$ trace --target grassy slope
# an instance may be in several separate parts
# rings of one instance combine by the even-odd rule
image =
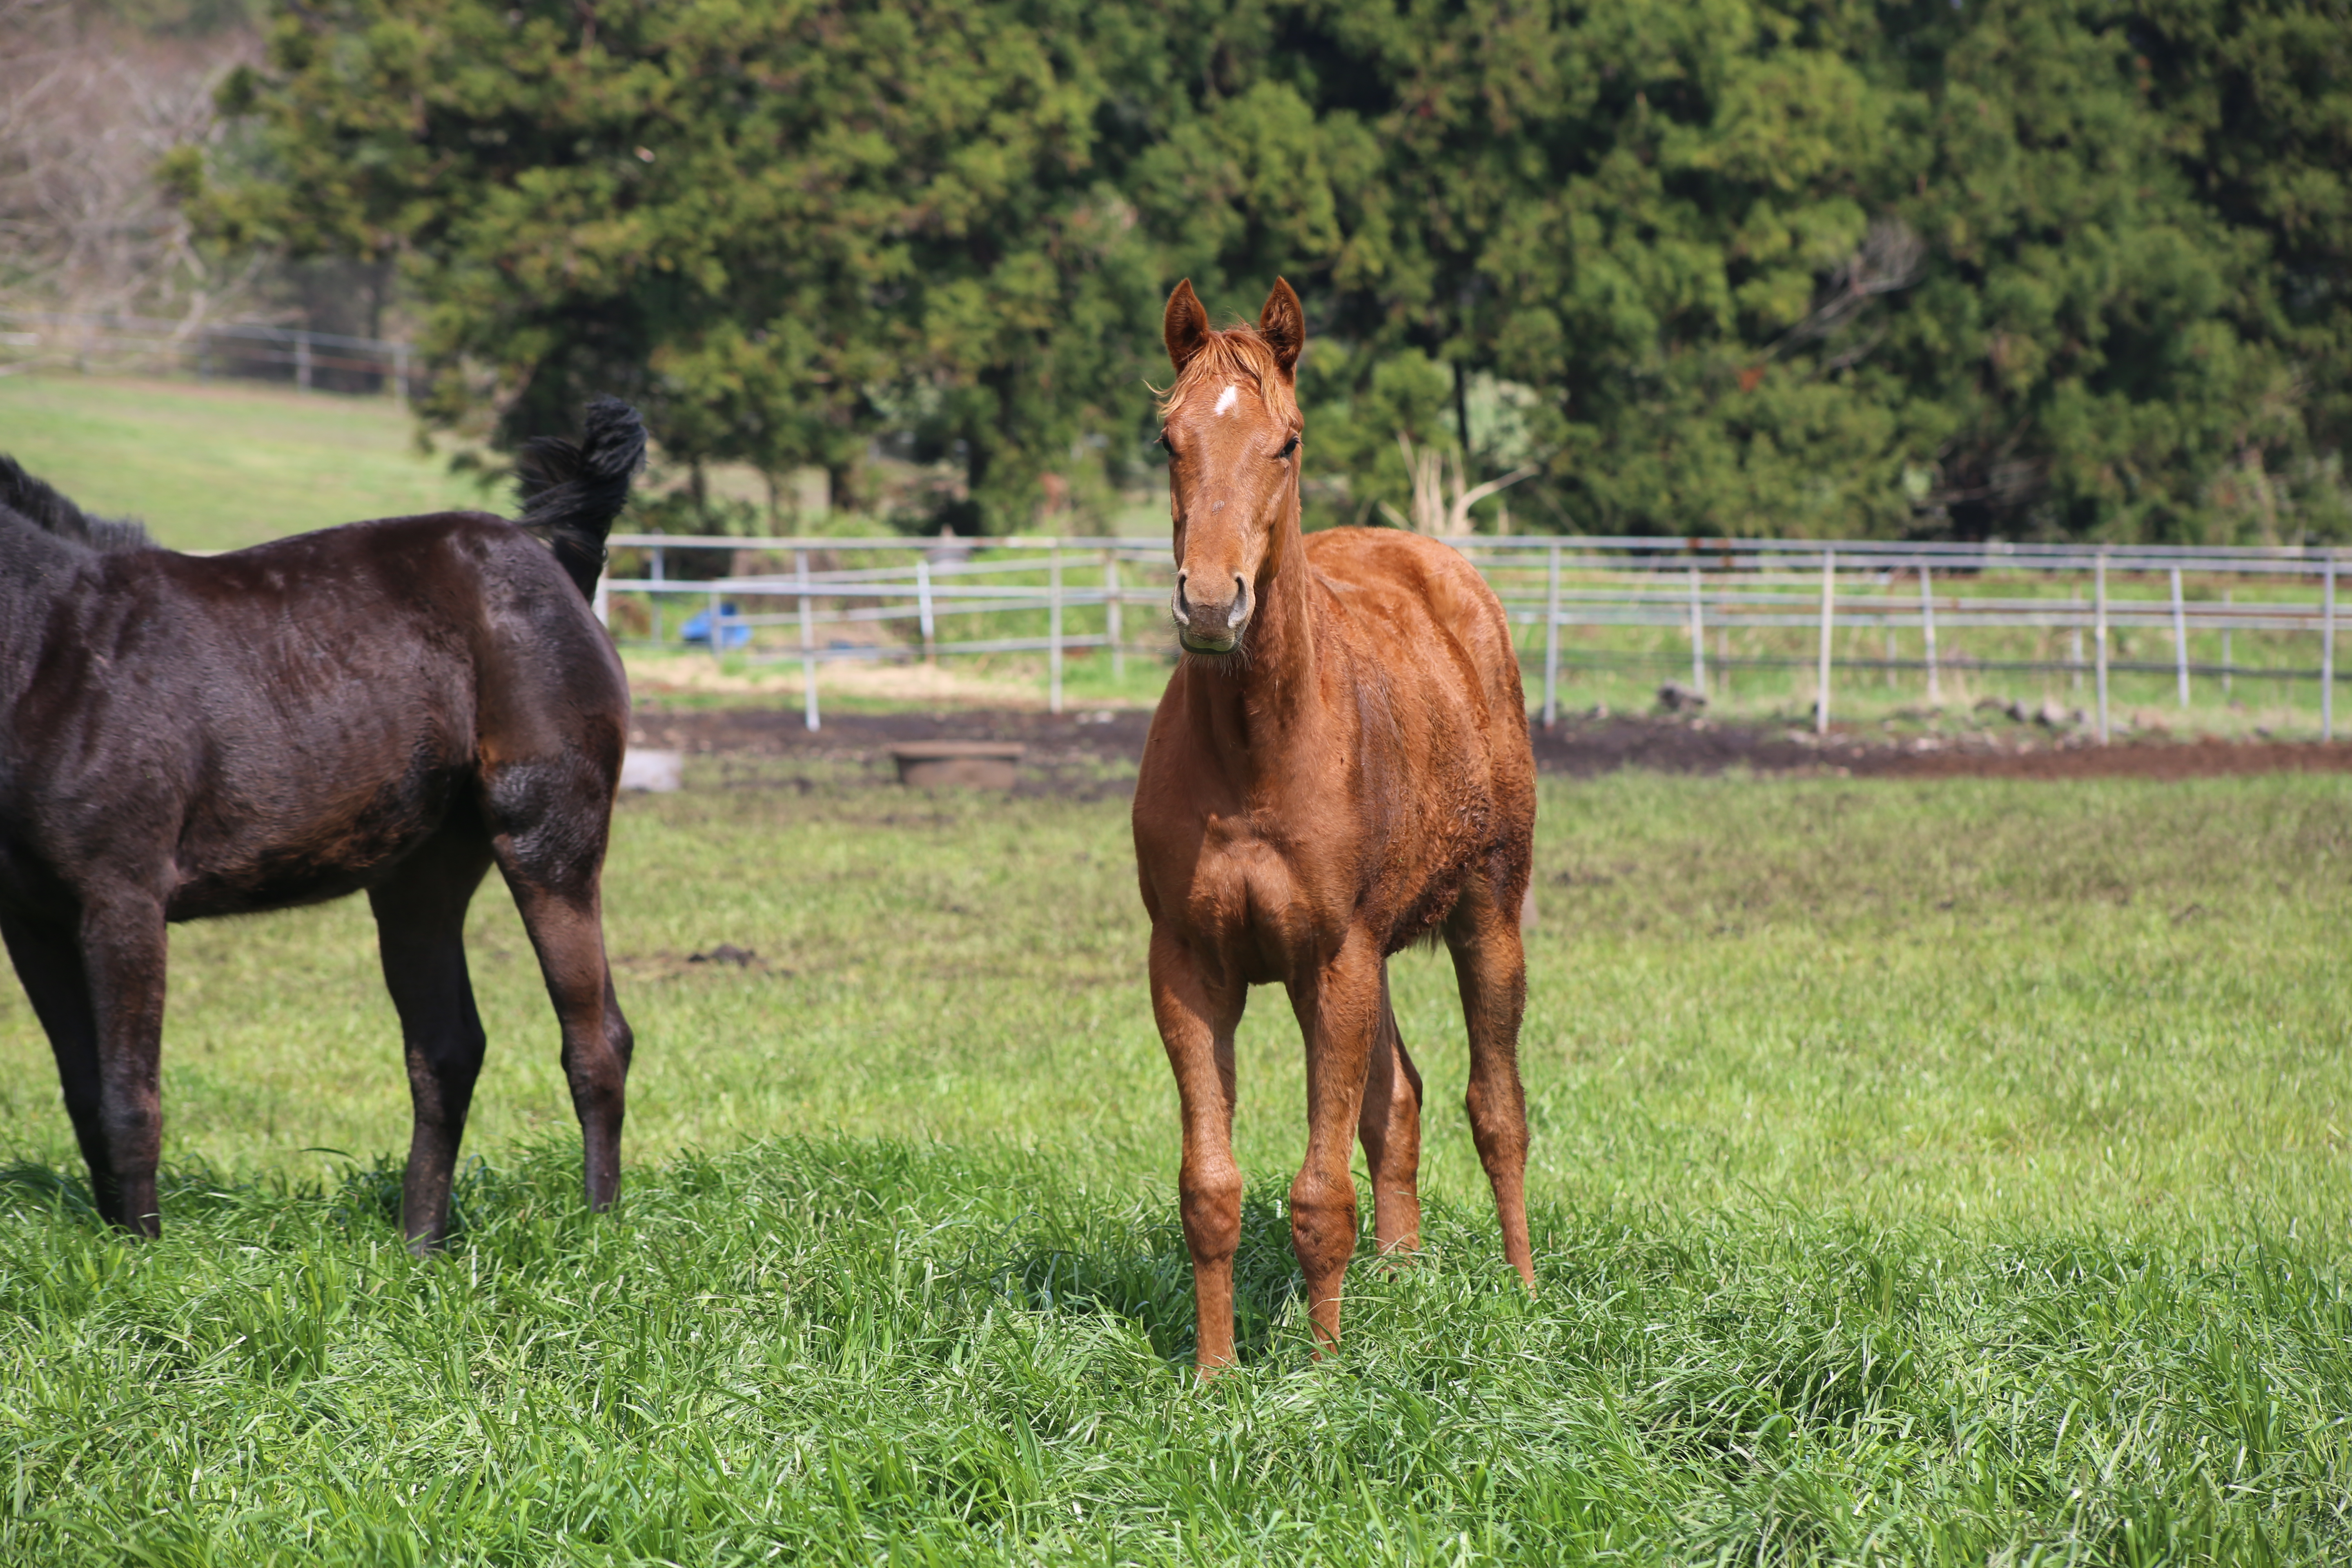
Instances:
[[[404,1096],[363,913],[354,905],[179,931],[165,1077],[173,1185],[161,1246],[129,1249],[72,1217],[69,1137],[22,995],[0,992],[0,1106],[23,1156],[0,1243],[0,1366],[16,1478],[0,1498],[0,1559],[193,1562],[289,1555],[382,1561],[403,1540],[434,1561],[844,1559],[925,1541],[938,1558],[1712,1558],[1969,1561],[2037,1543],[2087,1560],[2342,1558],[2352,1475],[2343,1143],[2352,1090],[2340,950],[2352,813],[2329,780],[2292,777],[2151,788],[1622,778],[1547,792],[1527,1046],[1542,1294],[1530,1305],[1506,1284],[1460,1111],[1459,1024],[1442,959],[1398,959],[1399,1009],[1430,1081],[1431,1262],[1399,1277],[1357,1270],[1344,1356],[1318,1367],[1303,1353],[1280,1198],[1301,1146],[1298,1046],[1278,994],[1262,993],[1242,1044],[1241,1155],[1255,1179],[1244,1256],[1246,1370],[1203,1396],[1183,1388],[1191,1297],[1171,1195],[1172,1102],[1140,984],[1142,945],[1121,803],[968,800],[837,789],[713,791],[625,803],[611,875],[612,942],[640,1039],[625,1212],[593,1224],[578,1213],[570,1120],[526,946],[495,889],[476,914],[475,962],[492,1039],[457,1256],[413,1266],[387,1226]],[[772,964],[741,971],[682,961],[724,939]]]
[[[0,448],[92,511],[142,518],[162,542],[179,549],[222,550],[362,518],[504,504],[415,450],[410,416],[392,400],[311,395],[245,384],[29,375],[0,378]]]

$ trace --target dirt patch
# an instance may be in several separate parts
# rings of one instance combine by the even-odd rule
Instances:
[[[1856,776],[2176,779],[2289,771],[2352,771],[2352,742],[2136,739],[2100,748],[2081,736],[2023,726],[1926,738],[1835,729],[1826,738],[1786,727],[1657,717],[1570,718],[1532,738],[1542,772],[1585,777],[1633,766],[1671,773],[1717,773],[1737,768],[1772,773],[1829,773]],[[1044,793],[1097,792],[1139,762],[1151,715],[1140,709],[1064,712],[977,708],[933,713],[827,714],[819,731],[806,731],[796,710],[733,708],[694,711],[639,710],[630,742],[722,757],[799,759],[866,764],[877,784],[891,780],[886,750],[899,742],[944,740],[1018,742],[1024,746],[1024,785]]]

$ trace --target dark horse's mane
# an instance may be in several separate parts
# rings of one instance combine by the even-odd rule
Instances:
[[[0,511],[11,512],[43,531],[101,553],[153,548],[153,541],[139,522],[93,517],[84,512],[51,487],[30,475],[13,458],[0,454]]]

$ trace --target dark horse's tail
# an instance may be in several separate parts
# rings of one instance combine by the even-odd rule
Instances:
[[[537,437],[524,444],[516,466],[525,508],[520,525],[548,542],[584,597],[592,595],[606,558],[605,539],[628,498],[632,477],[644,462],[646,435],[638,411],[618,399],[601,395],[588,405],[582,439],[577,443],[559,437]]]

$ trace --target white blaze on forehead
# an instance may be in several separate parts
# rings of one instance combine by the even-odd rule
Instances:
[[[1220,417],[1232,410],[1237,402],[1238,395],[1237,385],[1229,384],[1223,391],[1213,407],[1213,413]]]

